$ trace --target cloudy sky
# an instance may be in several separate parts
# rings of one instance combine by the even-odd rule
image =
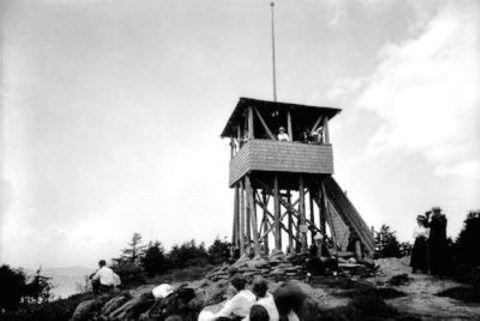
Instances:
[[[0,262],[23,267],[95,266],[97,259],[115,257],[133,232],[141,232],[145,240],[160,240],[167,246],[193,238],[210,244],[216,235],[230,236],[234,194],[228,187],[229,142],[220,140],[220,132],[240,96],[271,100],[270,2],[254,0],[79,0],[2,0],[1,5],[1,47]],[[331,124],[337,180],[370,226],[390,225],[402,240],[410,240],[415,216],[435,205],[443,207],[449,220],[448,234],[457,235],[468,210],[480,208],[480,2],[473,0],[444,1],[395,0],[280,0],[276,1],[278,100],[344,108]]]

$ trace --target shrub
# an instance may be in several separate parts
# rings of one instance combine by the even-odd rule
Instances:
[[[476,286],[459,286],[461,287],[456,287],[448,289],[437,294],[439,296],[443,296],[452,298],[466,302],[471,303],[480,303],[480,287]]]
[[[141,265],[127,261],[117,261],[111,268],[118,274],[120,278],[122,283],[122,287],[129,287],[139,285],[145,283],[146,279],[146,275],[145,271]]]
[[[480,266],[480,251],[478,251],[478,244],[480,244],[480,211],[471,211],[464,222],[464,226],[459,235],[453,247],[454,251],[454,255],[457,262],[467,265],[474,266]]]
[[[174,246],[168,255],[168,259],[170,264],[170,267],[174,269],[181,269],[192,266],[200,266],[208,264],[208,255],[202,242],[198,247],[193,239],[186,242],[179,246],[177,245]]]
[[[166,272],[168,267],[166,259],[164,254],[164,250],[160,242],[157,241],[153,243],[150,242],[148,246],[142,259],[142,264],[146,272],[150,277],[162,274]]]
[[[230,256],[229,249],[230,251],[230,243],[225,240],[223,241],[217,236],[213,243],[208,249],[209,262],[212,264],[221,264],[228,261]]]
[[[2,315],[2,321],[41,321],[45,320],[54,321],[60,321],[69,320],[76,308],[80,303],[89,297],[82,295],[76,295],[78,296],[73,296],[67,299],[63,299],[39,304],[28,305],[24,305],[16,311],[9,311]]]
[[[401,257],[402,255],[400,247],[400,243],[398,241],[394,231],[391,231],[389,226],[385,225],[382,225],[379,232],[376,233],[375,240],[376,249],[375,253],[375,257],[378,258]]]
[[[11,268],[7,265],[2,265],[0,268],[0,307],[8,310],[12,310],[16,309],[19,305],[21,298],[25,295],[26,291],[26,278],[25,273],[21,270]]]

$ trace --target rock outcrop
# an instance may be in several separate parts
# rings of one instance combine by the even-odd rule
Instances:
[[[233,264],[217,267],[207,274],[204,279],[175,285],[176,290],[165,298],[161,299],[155,299],[151,291],[157,285],[146,285],[127,291],[107,294],[82,302],[77,308],[71,319],[72,321],[93,320],[122,320],[139,320],[150,321],[165,320],[173,315],[185,321],[195,321],[203,307],[219,304],[227,298],[227,292],[231,278],[237,274],[242,274],[248,281],[252,281],[256,276],[261,276],[268,280],[271,293],[279,287],[282,281],[291,280],[308,280],[310,275],[309,270],[313,269],[334,275],[341,274],[346,275],[374,273],[375,268],[367,262],[358,262],[352,258],[342,257],[337,260],[323,261],[313,259],[307,255],[295,255],[287,258],[282,252],[276,252],[268,257],[256,257],[252,259],[243,256]],[[310,302],[309,297],[313,297],[305,283],[298,282],[298,287],[307,294],[306,302]],[[320,266],[311,265],[315,263]]]

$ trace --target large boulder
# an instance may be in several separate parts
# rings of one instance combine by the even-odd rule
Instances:
[[[91,299],[82,302],[77,306],[70,320],[73,321],[85,321],[92,320],[94,316],[95,313],[99,307],[100,303],[95,299]]]
[[[199,313],[203,305],[202,301],[197,299],[194,289],[187,287],[181,287],[167,297],[163,299],[156,301],[153,306],[140,316],[140,319],[145,321],[164,320],[170,316],[177,315],[181,317],[185,321],[196,321]]]
[[[111,299],[102,307],[101,311],[101,315],[106,316],[107,316],[124,304],[124,303],[128,301],[129,297],[122,295],[123,296],[118,296]]]
[[[148,310],[152,305],[155,302],[153,296],[149,293],[143,295],[132,298],[127,301],[112,312],[108,316],[107,320],[133,320],[138,319],[139,315],[144,312]]]

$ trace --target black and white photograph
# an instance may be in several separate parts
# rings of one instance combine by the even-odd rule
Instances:
[[[90,321],[164,321],[480,320],[480,21],[480,0],[0,0],[0,321]]]

